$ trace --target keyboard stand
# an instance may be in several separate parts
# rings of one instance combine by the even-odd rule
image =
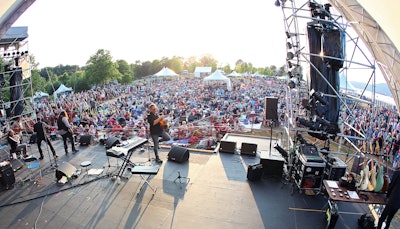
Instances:
[[[155,187],[151,186],[150,181],[151,176],[156,175],[157,175],[159,170],[160,166],[136,166],[131,169],[131,173],[134,174],[139,174],[141,178],[144,182],[142,183],[138,193],[136,194],[138,195],[140,194],[145,184],[152,190],[154,196],[157,190],[157,187]]]

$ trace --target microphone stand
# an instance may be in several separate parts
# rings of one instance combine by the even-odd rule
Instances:
[[[270,133],[271,131],[270,135],[270,139],[269,152],[269,156],[271,159],[272,149],[272,130],[273,132],[272,127],[274,122],[275,121],[271,120],[270,125]]]
[[[44,124],[41,120],[41,122],[42,130],[44,135],[44,139],[46,143],[46,147],[47,151],[49,157],[50,165],[52,168],[57,168],[58,166],[56,157],[53,156],[54,162],[54,166],[51,158],[53,157],[50,154],[49,146],[49,142],[50,140],[47,135],[45,131]]]

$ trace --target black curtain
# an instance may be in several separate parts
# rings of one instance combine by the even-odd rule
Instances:
[[[11,115],[13,116],[17,116],[22,114],[24,106],[23,99],[22,75],[22,70],[21,68],[17,68],[11,73],[10,82],[10,93],[11,111]]]

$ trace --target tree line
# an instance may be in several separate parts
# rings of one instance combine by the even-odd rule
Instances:
[[[121,84],[128,84],[137,79],[144,79],[154,74],[159,71],[164,67],[168,67],[177,73],[181,73],[184,69],[194,73],[195,68],[199,66],[211,66],[213,73],[216,69],[220,69],[229,74],[234,70],[239,73],[248,73],[252,74],[256,72],[269,76],[279,76],[286,75],[285,66],[277,67],[273,65],[261,68],[255,68],[252,64],[241,59],[237,60],[233,69],[228,63],[224,66],[219,65],[218,61],[209,54],[198,57],[193,56],[186,59],[182,57],[174,56],[170,58],[165,57],[151,61],[140,62],[139,60],[134,63],[129,64],[126,60],[118,60],[114,61],[109,50],[99,49],[96,53],[89,58],[85,66],[71,65],[60,65],[53,67],[46,67],[39,69],[33,55],[31,55],[31,63],[32,69],[31,73],[32,79],[32,88],[33,92],[38,91],[42,91],[51,94],[62,84],[73,88],[75,92],[79,92],[88,90],[94,85],[101,85],[116,80]]]

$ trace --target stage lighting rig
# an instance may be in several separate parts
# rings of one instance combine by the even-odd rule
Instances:
[[[329,103],[324,99],[324,94],[319,92],[316,92],[313,88],[310,92],[310,96],[316,99],[321,105],[325,106]]]

